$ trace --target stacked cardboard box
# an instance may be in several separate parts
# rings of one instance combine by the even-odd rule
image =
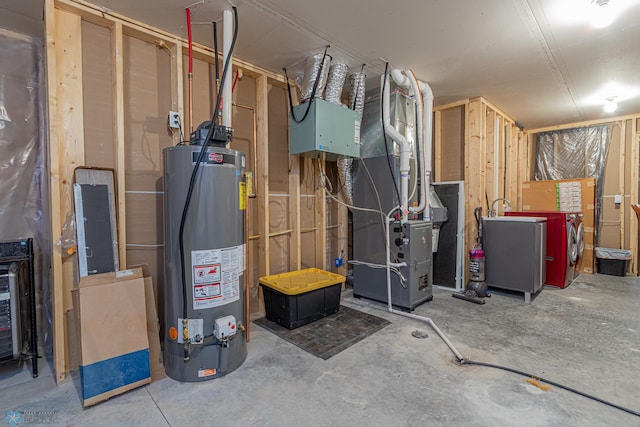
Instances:
[[[522,186],[522,211],[561,211],[582,213],[582,220],[585,232],[585,248],[581,259],[578,264],[579,272],[593,273],[595,264],[594,248],[595,244],[595,210],[596,184],[594,178],[568,180],[530,181],[524,182]]]

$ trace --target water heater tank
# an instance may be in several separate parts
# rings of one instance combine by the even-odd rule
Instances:
[[[179,243],[179,228],[192,171],[201,150],[201,146],[177,146],[164,149],[165,266],[165,369],[168,376],[178,381],[200,381],[220,377],[241,366],[247,355],[245,328],[246,311],[245,298],[246,251],[245,242],[245,154],[221,147],[208,147],[194,184],[192,196],[183,234],[188,328],[189,357],[185,358],[183,328],[183,290]]]

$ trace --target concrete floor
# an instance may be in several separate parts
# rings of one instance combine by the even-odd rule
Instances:
[[[545,392],[527,383],[520,376],[489,368],[457,365],[450,351],[435,333],[419,322],[386,313],[382,304],[352,298],[350,290],[343,294],[343,304],[389,319],[391,325],[326,361],[316,358],[257,326],[253,326],[248,359],[241,368],[225,377],[209,382],[193,384],[164,379],[88,409],[81,408],[78,378],[55,388],[50,375],[1,390],[0,408],[2,416],[9,410],[34,411],[56,411],[55,418],[60,425],[203,426],[291,426],[364,425],[565,426],[640,425],[640,418],[557,388]],[[568,289],[545,288],[529,306],[521,298],[503,294],[494,295],[484,307],[454,299],[448,291],[435,289],[433,301],[418,308],[416,313],[430,316],[468,359],[504,365],[536,374],[640,412],[640,279],[599,275],[581,275]],[[427,331],[428,339],[416,339],[410,334],[416,330]]]

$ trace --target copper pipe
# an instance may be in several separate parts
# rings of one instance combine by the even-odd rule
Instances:
[[[248,202],[249,200],[248,193],[246,190],[246,178],[245,180],[245,273],[244,271],[245,279],[245,325],[246,329],[245,333],[245,337],[247,344],[250,340],[250,301],[248,260],[249,262],[249,218],[250,218]]]
[[[250,198],[253,198],[257,196],[258,181],[257,166],[257,125],[256,112],[254,107],[238,104],[233,103],[233,106],[244,109],[252,111],[253,117],[253,155],[252,153],[253,161],[253,177],[254,181],[253,186],[253,194],[249,195]]]

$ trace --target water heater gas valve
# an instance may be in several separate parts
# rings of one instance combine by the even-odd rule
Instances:
[[[214,336],[219,340],[226,338],[236,334],[237,328],[237,323],[235,317],[230,315],[216,319],[214,322]]]

